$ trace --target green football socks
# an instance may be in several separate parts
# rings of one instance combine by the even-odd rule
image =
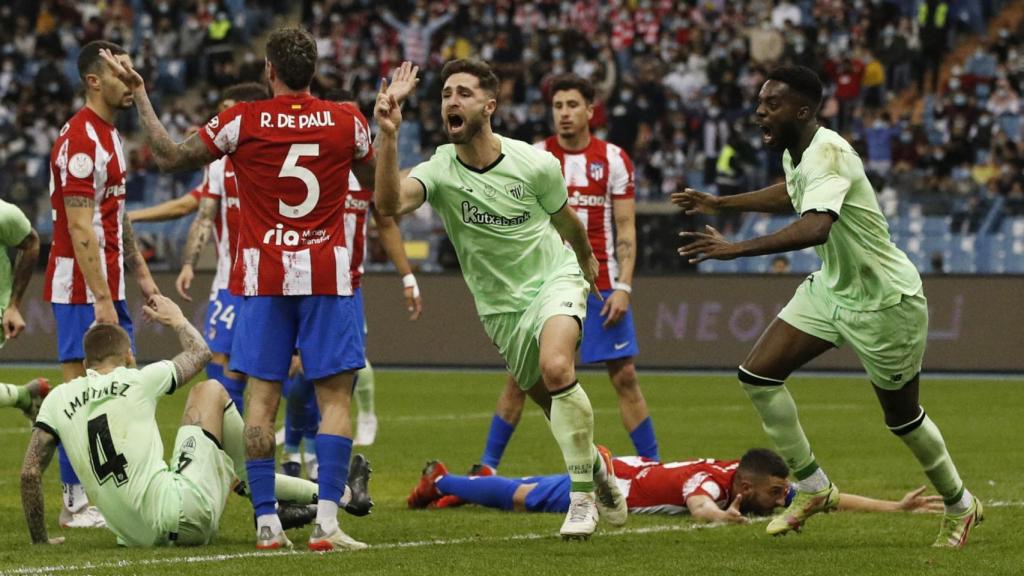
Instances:
[[[919,416],[907,424],[890,428],[909,448],[921,465],[925,473],[937,491],[941,495],[948,507],[957,503],[964,497],[964,485],[950,456],[941,433],[922,408]]]
[[[593,425],[593,412],[588,396],[577,381],[567,388],[551,395],[551,413],[550,423],[553,434],[561,449],[571,481],[571,492],[592,492],[594,488],[593,476],[594,466]]]
[[[774,443],[778,451],[792,471],[797,480],[803,480],[812,476],[820,469],[815,460],[808,441],[798,419],[797,409],[794,401],[783,381],[757,376],[741,368],[739,374],[743,388],[761,417],[764,430]]]
[[[30,395],[27,388],[11,384],[0,383],[0,407],[10,407],[27,408],[31,403]]]

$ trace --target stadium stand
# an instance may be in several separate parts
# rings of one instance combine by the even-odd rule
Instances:
[[[1003,0],[893,0],[846,2],[831,0],[652,0],[601,2],[596,0],[376,2],[368,0],[306,0],[301,5],[271,0],[172,1],[124,0],[103,3],[17,0],[0,7],[0,194],[33,216],[44,236],[48,228],[46,156],[58,129],[77,103],[75,57],[81,43],[101,37],[124,43],[159,95],[161,113],[180,134],[206,118],[220,89],[238,80],[259,79],[263,66],[253,41],[278,15],[297,19],[315,34],[321,55],[318,89],[323,93],[347,88],[369,114],[377,80],[405,58],[421,63],[423,79],[402,132],[400,155],[406,165],[418,162],[444,140],[438,112],[439,71],[445,59],[473,55],[492,62],[503,79],[495,131],[532,142],[548,134],[545,87],[553,75],[570,71],[593,79],[600,90],[593,123],[594,133],[627,149],[636,166],[641,241],[640,273],[688,269],[674,253],[676,231],[697,223],[666,208],[668,193],[685,185],[720,193],[757,188],[780,176],[781,164],[763,149],[751,116],[765,72],[777,63],[802,63],[819,71],[827,85],[822,121],[851,139],[864,158],[897,240],[924,272],[977,273],[1024,273],[1024,188],[1020,94],[1024,80],[1024,6]],[[134,116],[125,114],[120,127],[129,140],[129,199],[133,205],[154,203],[185,193],[198,178],[159,176],[134,133]],[[419,266],[429,270],[451,265],[440,227],[427,211],[403,222],[405,235],[427,247]],[[139,226],[140,237],[151,244],[153,255],[173,265],[189,222]],[[785,220],[754,216],[718,220],[723,230],[740,238],[778,228]],[[702,272],[759,272],[769,269],[771,257],[701,265]],[[791,255],[792,272],[805,272],[818,266],[810,252]]]

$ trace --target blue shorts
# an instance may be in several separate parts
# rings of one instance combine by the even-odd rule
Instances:
[[[244,297],[232,295],[227,289],[219,289],[214,299],[211,299],[207,307],[204,336],[212,352],[227,355],[231,354],[235,322],[238,314],[244,301]]]
[[[85,356],[83,348],[83,339],[85,334],[95,321],[95,314],[93,304],[72,304],[52,303],[56,324],[59,362],[70,362],[83,360]],[[126,330],[130,338],[133,352],[135,351],[133,324],[125,300],[113,301],[118,317],[118,324]]]
[[[592,292],[588,297],[587,308],[587,314],[584,326],[582,342],[580,349],[582,362],[587,364],[605,362],[612,360],[636,356],[639,352],[631,307],[627,311],[620,322],[605,329],[602,324],[607,317],[599,315],[603,305]],[[613,290],[601,291],[602,296],[606,299],[612,294]]]
[[[518,480],[523,484],[537,483],[535,487],[526,495],[525,504],[527,510],[533,512],[556,512],[565,513],[569,510],[571,482],[568,474],[557,475],[526,477]]]
[[[246,297],[237,318],[237,334],[232,343],[230,369],[267,381],[283,382],[287,377],[293,351],[298,348],[306,377],[315,380],[362,368],[365,364],[364,339],[361,325],[357,324],[356,301],[353,297],[327,295],[305,296],[256,296]]]

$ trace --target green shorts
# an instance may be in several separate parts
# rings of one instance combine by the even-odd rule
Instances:
[[[175,449],[170,462],[172,469],[176,470],[176,478],[182,498],[182,506],[175,544],[184,546],[205,545],[212,541],[218,531],[219,521],[235,478],[232,460],[210,436],[199,426],[187,425],[179,428],[175,442]]]
[[[928,316],[927,301],[921,290],[912,295],[904,295],[899,303],[884,309],[872,311],[856,311],[837,306],[825,287],[811,276],[799,286],[793,297],[779,314],[779,318],[801,331],[833,343],[838,347],[848,342],[857,355],[874,385],[887,390],[898,390],[920,372],[928,334]]]
[[[484,329],[506,363],[508,369],[521,389],[527,390],[539,382],[541,378],[539,362],[540,358],[539,339],[545,322],[553,316],[564,315],[576,318],[582,328],[586,315],[586,305],[589,285],[582,275],[559,275],[543,285],[537,296],[525,311],[494,314],[481,317]]]

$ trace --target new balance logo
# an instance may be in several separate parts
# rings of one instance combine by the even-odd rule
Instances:
[[[573,307],[573,303],[574,302],[568,301],[561,303],[562,307],[571,308]]]

